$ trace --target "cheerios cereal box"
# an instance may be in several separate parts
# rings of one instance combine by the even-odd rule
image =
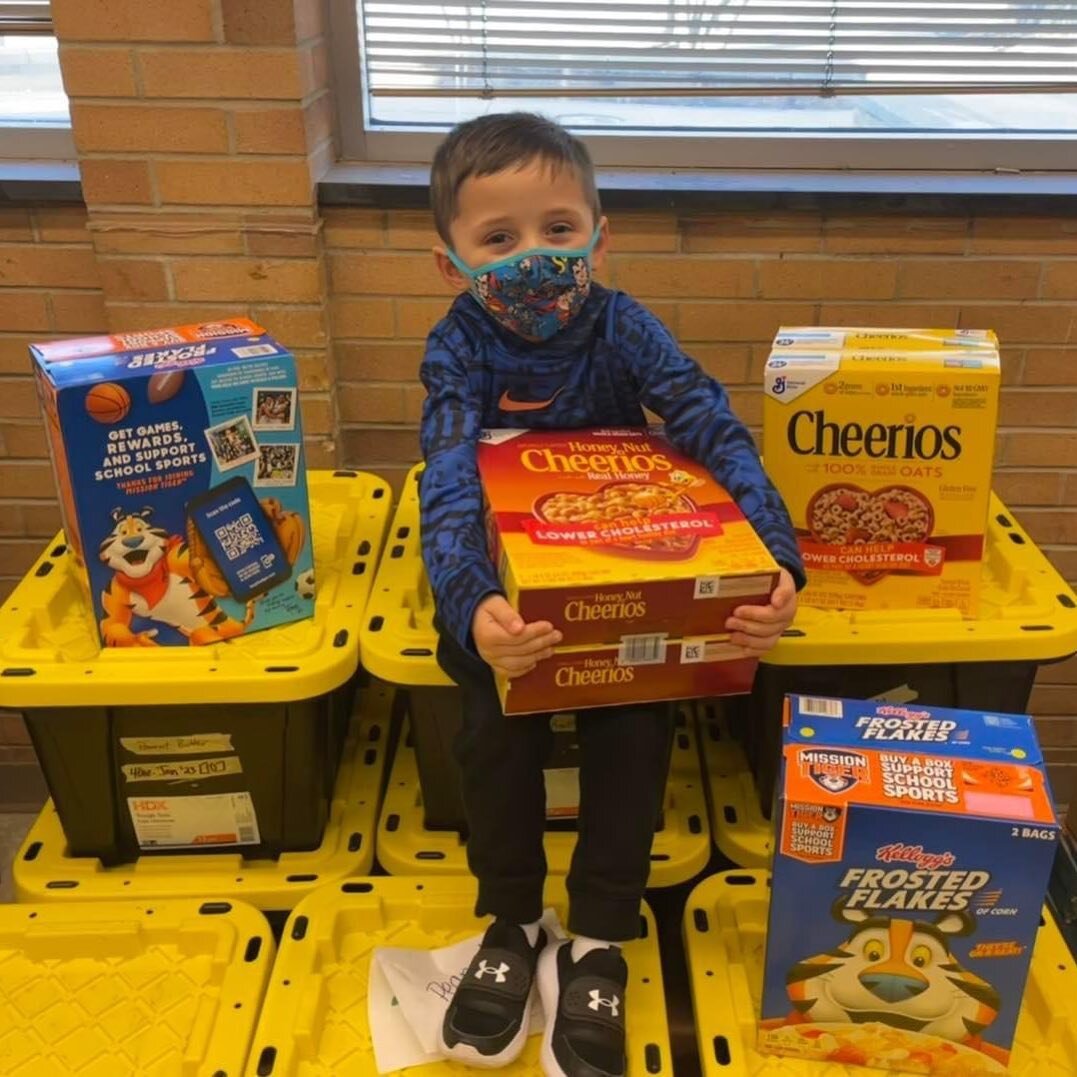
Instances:
[[[145,647],[211,644],[312,615],[314,606],[313,560],[296,365],[291,353],[250,320],[237,319],[31,345],[31,354],[58,488],[67,543],[81,569],[103,647]]]
[[[734,664],[723,625],[733,609],[742,604],[765,604],[777,581],[778,567],[728,492],[700,464],[678,453],[656,429],[589,429],[561,432],[501,430],[484,431],[478,447],[478,465],[486,500],[491,553],[508,598],[526,621],[549,620],[564,634],[560,652],[529,675],[513,680],[506,711],[558,710],[618,701],[684,697],[705,682],[721,694],[749,689],[755,665],[738,654]]]
[[[792,515],[809,580],[800,601],[819,608],[856,610],[953,607],[969,618],[977,616],[997,421],[1000,369],[996,337],[988,330],[782,329],[777,335],[765,369],[764,452],[767,468]]]
[[[782,764],[776,816],[777,833],[758,1046],[761,1051],[809,1061],[854,1064],[949,1077],[1005,1074],[1060,830],[1033,725],[1027,716],[790,695],[786,701]]]

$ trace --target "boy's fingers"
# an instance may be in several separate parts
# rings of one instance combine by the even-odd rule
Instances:
[[[535,659],[528,657],[517,658],[513,657],[504,657],[496,660],[496,668],[510,678],[522,676],[532,671],[536,666]]]
[[[777,641],[778,637],[774,635],[759,637],[751,636],[741,633],[735,633],[729,638],[733,644],[742,648],[748,653],[755,655],[764,653],[770,650]]]
[[[779,582],[771,597],[771,605],[780,609],[787,605],[790,600],[795,596],[796,592],[795,583],[790,575],[786,570],[782,570]]]
[[[752,623],[773,625],[786,619],[783,612],[770,606],[747,606],[736,609],[729,623],[737,624],[738,628],[742,624]]]
[[[739,622],[734,620],[730,626],[732,630],[742,635],[757,638],[771,638],[779,634],[773,624],[750,621]]]
[[[523,641],[518,637],[506,637],[492,643],[488,649],[494,654],[504,656],[520,657],[531,656],[554,647],[560,640],[560,633],[553,633]]]
[[[515,636],[524,631],[525,623],[518,613],[504,597],[499,595],[493,595],[483,602],[483,612],[499,627],[509,634]]]

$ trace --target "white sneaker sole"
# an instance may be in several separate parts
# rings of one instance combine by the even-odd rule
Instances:
[[[502,1051],[495,1055],[484,1055],[469,1044],[458,1044],[450,1048],[444,1040],[444,1026],[439,1026],[437,1039],[439,1052],[447,1059],[463,1063],[471,1067],[490,1069],[502,1068],[514,1062],[521,1055],[529,1033],[534,995],[534,985],[526,1005],[520,1029],[513,1039]]]
[[[540,1061],[543,1072],[547,1077],[568,1077],[557,1061],[553,1049],[553,1037],[559,1001],[559,982],[557,966],[557,956],[562,945],[572,945],[569,941],[554,942],[550,941],[540,955],[536,970],[536,977],[544,1012],[545,1025],[540,1055]]]

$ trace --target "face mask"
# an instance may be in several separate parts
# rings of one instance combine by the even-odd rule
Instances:
[[[470,292],[491,316],[510,331],[532,342],[548,340],[569,323],[581,309],[589,293],[591,282],[590,257],[599,238],[600,229],[596,228],[587,246],[575,249],[537,248],[472,269],[465,265],[453,251],[446,252],[455,267],[470,280]]]

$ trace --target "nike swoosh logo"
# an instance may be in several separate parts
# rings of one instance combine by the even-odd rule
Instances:
[[[565,387],[560,387],[549,399],[542,401],[518,401],[511,398],[508,389],[501,395],[498,406],[502,412],[525,412],[542,410],[550,406],[558,397]]]

